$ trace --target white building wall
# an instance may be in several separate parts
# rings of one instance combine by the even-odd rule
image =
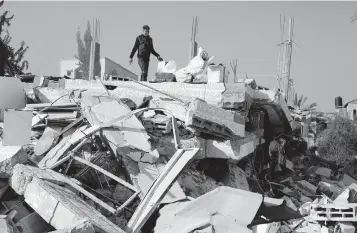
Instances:
[[[71,77],[71,78],[75,78],[74,73],[75,73],[75,69],[78,68],[78,61],[77,59],[73,59],[71,60],[61,60],[60,65],[60,76],[66,76],[64,75]],[[68,72],[71,72],[70,76],[69,74],[68,76]]]

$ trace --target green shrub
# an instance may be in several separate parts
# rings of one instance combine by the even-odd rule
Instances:
[[[346,118],[338,117],[328,125],[327,129],[322,132],[321,133],[318,138],[318,149],[319,157],[323,158],[323,159],[333,163],[340,164],[353,159],[357,154],[357,129],[352,120]]]

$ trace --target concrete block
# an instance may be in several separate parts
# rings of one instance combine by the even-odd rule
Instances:
[[[64,229],[81,224],[84,221],[89,221],[97,231],[102,231],[108,233],[124,233],[124,231],[111,222],[83,200],[79,198],[76,194],[67,189],[47,181],[43,181],[35,177],[28,185],[24,195],[26,203],[30,205],[43,219],[57,229]]]
[[[9,110],[5,110],[4,115],[3,141],[2,142],[4,146],[21,146],[26,145],[31,143],[32,116],[33,116],[32,111],[21,111]]]
[[[3,146],[1,141],[0,144],[0,178],[9,178],[15,165],[23,163],[27,161],[28,157],[27,153],[19,146]]]
[[[310,216],[313,220],[320,221],[331,221],[352,222],[356,222],[357,220],[357,215],[356,211],[357,208],[357,204],[353,204],[351,203],[349,204],[311,204],[310,211]]]
[[[233,109],[237,110],[248,111],[251,104],[253,103],[254,91],[252,88],[244,83],[224,83],[225,87],[224,93],[223,91],[222,94],[222,100],[219,104],[218,106],[219,106],[226,109]]]
[[[155,77],[153,81],[156,82],[175,82],[176,80],[175,75],[172,73],[155,73]]]
[[[238,161],[250,154],[254,152],[259,143],[264,143],[264,139],[259,140],[259,134],[250,133],[246,132],[245,138],[241,139],[221,141],[211,140],[205,140],[200,138],[200,147],[203,151],[203,153],[200,153],[197,159],[208,158],[216,158],[229,159],[234,161]]]
[[[213,133],[218,136],[227,137],[232,137],[236,136],[243,137],[245,136],[245,118],[234,112],[222,109],[208,104],[201,100],[197,99],[190,103],[186,116],[185,122],[186,126],[194,127],[207,132]]]
[[[350,223],[345,223],[339,222],[335,227],[334,233],[355,233],[355,227]]]

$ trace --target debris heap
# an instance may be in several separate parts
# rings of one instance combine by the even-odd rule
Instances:
[[[159,81],[142,83],[135,81],[118,81],[110,82],[75,80],[51,77],[36,77],[32,88],[26,87],[10,93],[16,101],[0,102],[1,117],[0,172],[0,232],[21,232],[25,233],[66,232],[76,233],[85,232],[126,233],[149,232],[223,232],[326,232],[330,229],[335,232],[355,232],[357,201],[357,187],[355,174],[326,163],[316,156],[316,116],[288,107],[281,92],[260,87],[251,79],[224,82],[224,78],[217,78],[215,82],[196,83]],[[15,86],[22,86],[19,79],[0,77],[4,83],[0,89],[8,82]],[[190,79],[187,70],[185,78]]]

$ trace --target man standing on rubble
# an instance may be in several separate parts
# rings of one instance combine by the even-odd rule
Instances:
[[[144,25],[143,28],[143,34],[137,37],[129,59],[129,64],[131,65],[133,61],[133,57],[136,51],[138,50],[138,54],[137,55],[138,59],[138,63],[141,70],[141,81],[147,81],[148,71],[151,52],[154,56],[156,56],[159,61],[163,60],[158,53],[154,50],[152,38],[149,35],[150,28],[148,25]]]

